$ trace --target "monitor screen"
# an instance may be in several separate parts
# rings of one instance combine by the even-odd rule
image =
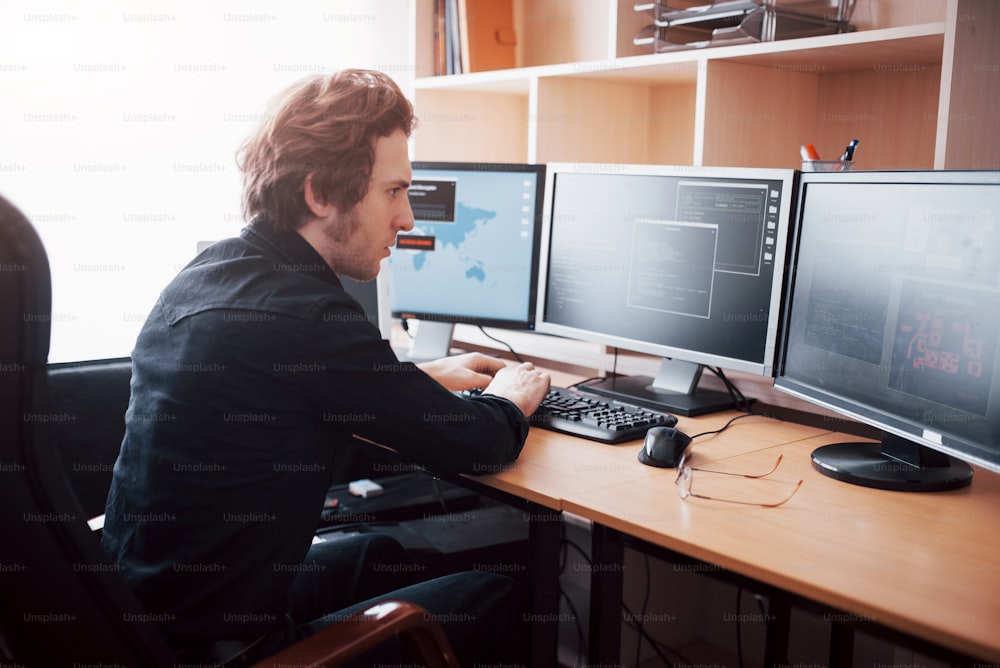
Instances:
[[[962,486],[971,480],[971,468],[955,458],[1000,471],[1000,251],[1000,172],[916,171],[803,174],[795,224],[795,266],[788,288],[786,326],[776,387],[883,430],[883,443],[837,444],[814,452],[815,468],[836,478],[875,487],[932,491]]]
[[[767,376],[773,371],[790,212],[796,174],[794,170],[737,168],[549,163],[539,300],[538,331],[664,357],[656,378],[614,376],[582,388],[634,403],[691,416],[733,407],[730,394],[697,387],[703,366],[721,367]]]
[[[528,330],[534,329],[541,213],[545,179],[545,165],[441,162],[413,162],[409,198],[415,221],[413,230],[399,236],[388,262],[390,304],[393,317],[418,320],[417,337],[410,352],[413,359],[446,356],[454,323]]]

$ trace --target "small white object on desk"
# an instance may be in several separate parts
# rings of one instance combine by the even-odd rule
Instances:
[[[383,494],[383,488],[377,483],[369,479],[360,479],[349,483],[348,491],[353,495],[367,498],[377,496]]]

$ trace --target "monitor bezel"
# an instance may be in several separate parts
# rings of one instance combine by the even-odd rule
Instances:
[[[536,328],[539,333],[561,336],[635,352],[702,365],[733,370],[766,377],[772,376],[776,367],[776,353],[780,334],[782,298],[787,267],[786,255],[789,241],[790,217],[797,188],[797,170],[778,168],[662,165],[654,164],[553,163],[549,163],[546,174],[545,209],[542,223],[541,262],[538,273],[538,291]],[[783,193],[778,214],[776,257],[772,279],[768,322],[762,359],[758,362],[655,343],[547,321],[545,317],[548,273],[556,180],[559,174],[593,174],[735,179],[778,180],[783,181]]]
[[[392,318],[406,319],[453,324],[463,324],[506,329],[534,331],[536,322],[541,232],[544,191],[546,180],[546,163],[522,163],[443,161],[431,161],[413,160],[411,164],[411,171],[426,170],[485,172],[495,171],[536,174],[536,189],[531,262],[527,310],[523,318],[494,318],[464,314],[451,314],[440,311],[415,311],[397,308],[392,303],[391,289],[389,295],[390,313]],[[392,280],[387,276],[386,283]]]
[[[1000,461],[990,462],[975,454],[972,450],[984,448],[968,439],[940,428],[932,429],[912,419],[862,401],[808,384],[804,380],[786,375],[786,366],[793,298],[795,290],[801,234],[805,208],[808,204],[808,189],[811,184],[848,183],[904,185],[985,185],[1000,184],[1000,171],[986,170],[873,170],[868,171],[828,172],[803,172],[800,176],[792,224],[789,259],[790,267],[787,273],[782,324],[774,386],[777,390],[855,421],[988,470],[1000,473]]]

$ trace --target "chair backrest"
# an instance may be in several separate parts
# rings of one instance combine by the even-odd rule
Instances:
[[[48,406],[54,417],[49,424],[49,435],[60,454],[68,481],[78,498],[88,518],[103,515],[112,478],[113,467],[119,453],[125,430],[125,415],[130,397],[131,362],[129,358],[107,359],[49,364],[47,378]]]
[[[140,606],[86,524],[86,515],[68,483],[49,433],[50,423],[55,417],[48,407],[46,382],[51,316],[51,282],[47,256],[37,232],[19,211],[0,196],[0,426],[0,652],[0,658],[26,666],[67,666],[87,664],[138,666],[171,666],[175,661],[152,619]]]

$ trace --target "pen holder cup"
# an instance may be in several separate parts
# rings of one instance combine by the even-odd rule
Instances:
[[[849,160],[802,160],[802,171],[807,172],[817,172],[846,171],[851,170],[853,162]]]

